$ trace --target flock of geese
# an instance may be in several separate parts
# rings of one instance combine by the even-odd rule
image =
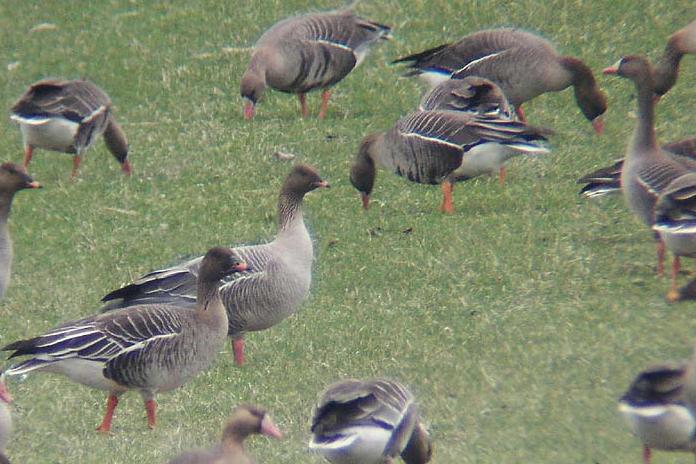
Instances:
[[[63,374],[75,382],[108,392],[106,411],[97,431],[109,432],[121,394],[136,389],[144,400],[149,428],[156,426],[156,393],[177,389],[211,364],[231,337],[236,364],[245,363],[244,339],[245,333],[267,329],[296,312],[309,293],[314,252],[302,213],[304,195],[330,186],[313,167],[294,165],[282,186],[278,202],[278,230],[275,239],[261,245],[211,248],[205,255],[165,269],[156,270],[105,296],[102,312],[60,325],[41,335],[5,345],[11,358],[24,357],[4,371],[0,383],[0,462],[9,462],[4,454],[11,421],[7,405],[11,400],[4,378],[39,371]],[[443,193],[442,212],[453,213],[453,183],[486,174],[497,174],[504,183],[506,163],[511,157],[549,152],[544,142],[554,131],[528,124],[521,105],[539,95],[572,87],[579,110],[601,135],[607,103],[589,67],[577,58],[560,55],[550,42],[530,32],[507,28],[478,31],[450,44],[445,44],[395,60],[406,65],[406,75],[422,77],[431,88],[415,109],[384,132],[367,135],[360,145],[349,175],[367,210],[379,166],[418,183],[440,184]],[[644,56],[627,56],[603,72],[632,80],[637,90],[638,119],[624,160],[582,178],[586,197],[622,191],[632,212],[653,231],[658,242],[658,272],[662,272],[665,249],[674,255],[668,300],[695,297],[676,285],[681,256],[696,257],[696,138],[659,147],[655,134],[655,104],[676,83],[680,59],[687,53],[696,53],[696,20],[671,36],[662,59],[654,68]],[[240,84],[244,119],[253,118],[266,88],[299,95],[302,116],[308,116],[306,92],[322,89],[319,119],[327,115],[331,88],[362,63],[372,45],[391,36],[389,27],[345,11],[297,16],[280,21],[260,37]],[[23,167],[8,163],[0,165],[0,296],[9,282],[12,253],[7,221],[15,192],[40,187],[26,172],[36,148],[74,154],[72,176],[77,176],[81,158],[100,135],[126,175],[131,173],[127,138],[115,118],[108,95],[88,80],[50,80],[33,83],[12,108],[11,119],[19,125],[24,141]],[[320,395],[312,417],[310,448],[336,464],[391,462],[400,456],[407,464],[424,464],[432,458],[432,441],[418,414],[414,397],[399,381],[385,379],[349,380],[331,385]],[[649,461],[651,448],[696,451],[696,385],[691,362],[656,366],[641,373],[621,400],[620,409],[645,446],[644,460]],[[252,463],[242,444],[247,436],[258,433],[277,438],[283,435],[264,409],[249,404],[237,407],[224,427],[221,441],[214,449],[185,452],[169,463]]]

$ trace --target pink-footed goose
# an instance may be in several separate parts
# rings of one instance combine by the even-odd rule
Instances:
[[[278,234],[272,242],[259,245],[236,247],[232,249],[241,256],[249,266],[249,271],[228,278],[221,287],[221,295],[229,317],[229,334],[231,338],[236,363],[241,366],[244,362],[244,333],[267,329],[295,313],[306,298],[310,287],[313,256],[313,246],[303,218],[302,207],[304,196],[316,188],[329,187],[328,183],[322,179],[314,168],[306,165],[298,165],[293,168],[282,186],[278,202]],[[108,294],[101,300],[107,302],[106,309],[123,307],[150,302],[170,302],[175,301],[179,304],[191,303],[195,297],[195,283],[201,261],[200,257],[170,268],[153,271],[130,284]]]
[[[430,437],[419,417],[414,398],[410,391],[399,382],[385,379],[375,379],[364,381],[351,379],[338,382],[330,386],[322,393],[314,410],[311,425],[312,436],[309,443],[309,449],[322,455],[333,464],[377,464],[390,463],[399,456],[408,464],[424,464],[431,460],[432,452],[432,445]]]
[[[9,461],[5,454],[7,444],[10,438],[12,427],[12,419],[9,405],[11,404],[12,398],[4,382],[4,376],[0,375],[0,464],[9,464]]]
[[[650,464],[652,449],[672,451],[696,452],[696,406],[689,398],[688,370],[688,363],[684,361],[675,363],[663,363],[648,368],[638,374],[619,401],[619,410],[632,432],[643,443],[643,464]]]
[[[510,104],[499,86],[490,80],[476,76],[472,76],[461,79],[447,79],[423,95],[418,110],[446,110],[467,112],[485,116],[491,116],[503,119],[516,120]],[[506,171],[504,164],[499,167],[499,183],[504,183]]]
[[[390,27],[360,17],[349,11],[306,14],[285,19],[277,23],[264,33],[256,44],[248,67],[241,79],[240,91],[244,102],[244,119],[253,119],[256,105],[267,87],[288,93],[298,94],[303,118],[308,116],[305,94],[311,90],[322,89],[322,100],[319,118],[325,117],[330,96],[330,88],[343,79],[364,60],[371,46],[376,42],[390,37]]]
[[[655,68],[655,94],[659,97],[665,94],[675,85],[678,75],[680,62],[684,54],[696,54],[696,19],[688,25],[671,35],[666,46],[663,54]]]
[[[90,387],[108,391],[107,410],[98,431],[110,432],[113,414],[121,394],[129,390],[138,390],[144,399],[149,428],[156,425],[156,404],[154,398],[157,393],[176,389],[210,365],[223,348],[227,332],[227,314],[220,298],[219,287],[221,279],[232,273],[244,271],[247,265],[230,249],[217,247],[208,251],[201,264],[197,286],[197,301],[195,310],[183,310],[173,305],[161,304],[141,305],[89,317],[63,324],[37,337],[11,343],[1,349],[14,352],[9,357],[32,356],[6,370],[4,375],[20,375],[35,371],[39,371],[63,374],[74,381]]]
[[[12,107],[11,119],[19,124],[24,140],[24,167],[27,168],[32,158],[34,148],[41,148],[49,150],[74,154],[73,161],[72,178],[76,177],[82,156],[100,135],[104,136],[106,146],[119,163],[124,173],[129,175],[131,171],[128,155],[128,144],[125,134],[114,118],[111,100],[103,90],[87,80],[65,80],[45,79],[32,84]]]
[[[4,297],[7,288],[9,284],[13,257],[13,248],[9,230],[9,217],[14,196],[19,190],[41,188],[40,184],[32,179],[23,169],[12,163],[4,163],[0,165],[0,299]]]
[[[694,171],[676,161],[664,151],[658,147],[654,127],[655,114],[654,89],[654,76],[652,67],[646,58],[636,55],[624,57],[614,65],[605,69],[604,74],[614,74],[634,81],[638,96],[638,114],[637,123],[628,146],[621,176],[621,187],[630,210],[651,228],[655,225],[655,206],[660,195],[672,193],[671,184]],[[677,257],[673,260],[671,293],[676,290],[676,274],[679,269],[679,253],[683,252],[684,240],[690,242],[689,235],[673,240],[670,230],[659,231],[657,273],[662,274],[663,268],[666,236],[670,241],[670,246],[679,242],[679,249],[673,249]]]
[[[377,164],[414,182],[426,184],[441,184],[443,195],[441,211],[453,214],[452,191],[454,182],[466,180],[484,174],[496,173],[508,158],[521,154],[536,154],[549,152],[546,148],[535,143],[545,138],[549,131],[531,127],[522,122],[455,111],[418,111],[401,118],[388,132],[371,134],[363,140],[351,168],[350,179],[353,186],[360,192],[364,209],[368,208],[370,195],[374,186]]]
[[[454,43],[446,44],[395,60],[395,63],[406,62],[411,69],[405,76],[419,76],[433,86],[449,78],[461,78],[469,76],[479,76],[492,80],[500,86],[511,104],[516,107],[521,120],[526,121],[520,105],[546,92],[560,91],[570,86],[574,87],[576,101],[583,114],[592,124],[597,133],[603,133],[602,116],[607,107],[605,95],[598,88],[591,69],[577,58],[559,55],[550,42],[533,33],[511,28],[502,28],[479,31],[466,36]]]
[[[210,450],[196,450],[186,452],[169,461],[169,464],[255,464],[253,458],[248,455],[244,447],[244,440],[252,434],[261,434],[273,438],[281,438],[282,434],[264,409],[249,405],[242,405],[234,409],[223,430],[221,443]]]
[[[578,180],[578,183],[585,184],[579,192],[580,195],[587,198],[591,198],[614,194],[621,192],[621,176],[624,160],[623,158],[614,162],[612,165],[600,168],[584,176]],[[669,156],[679,163],[691,170],[696,170],[696,136],[682,140],[662,145],[662,150]]]

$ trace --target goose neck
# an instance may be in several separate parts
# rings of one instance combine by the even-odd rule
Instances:
[[[299,223],[304,224],[302,210],[303,195],[293,192],[282,191],[279,197],[278,206],[278,228],[279,232],[283,232],[292,229]]]
[[[653,96],[654,86],[653,76],[649,73],[634,80],[637,93],[638,107],[637,122],[634,133],[633,138],[635,146],[644,146],[649,148],[653,148],[657,147],[654,125],[655,117],[655,109]]]

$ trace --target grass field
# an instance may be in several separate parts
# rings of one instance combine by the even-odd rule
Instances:
[[[316,244],[316,263],[311,296],[298,314],[275,328],[247,336],[248,365],[234,367],[229,345],[212,368],[178,391],[159,396],[159,426],[148,431],[139,394],[125,395],[115,417],[113,433],[105,438],[93,432],[103,413],[105,394],[41,373],[13,382],[15,431],[7,453],[16,463],[161,463],[184,449],[213,443],[228,412],[241,401],[266,405],[287,437],[280,442],[252,439],[250,447],[260,463],[322,462],[305,451],[311,408],[318,392],[330,382],[347,377],[390,376],[401,380],[413,389],[435,442],[434,463],[595,463],[640,462],[640,447],[616,413],[615,402],[638,370],[653,362],[689,356],[696,329],[693,304],[667,305],[663,298],[669,281],[654,277],[655,254],[650,234],[627,211],[620,198],[583,202],[574,181],[581,175],[622,155],[634,122],[635,101],[630,83],[598,73],[624,54],[641,52],[656,58],[670,33],[694,19],[693,1],[403,1],[361,2],[358,13],[393,26],[395,40],[377,47],[362,66],[336,87],[327,120],[300,119],[297,98],[268,91],[252,122],[243,122],[238,85],[255,39],[278,19],[301,12],[336,8],[337,3],[292,1],[224,2],[199,0],[170,2],[123,1],[57,2],[11,0],[0,3],[0,107],[8,109],[29,83],[44,77],[88,77],[109,92],[130,142],[134,177],[125,179],[101,142],[85,157],[78,182],[69,182],[70,157],[39,150],[29,170],[46,188],[18,194],[11,222],[15,248],[14,274],[7,297],[0,305],[0,344],[40,333],[56,324],[95,312],[104,293],[147,271],[218,244],[259,243],[274,236],[276,193],[290,166],[270,156],[280,148],[317,167],[334,188],[309,195],[306,217]],[[365,214],[346,174],[361,137],[387,127],[416,106],[422,88],[387,63],[393,59],[486,27],[514,25],[543,33],[565,53],[586,60],[609,97],[605,136],[596,137],[576,106],[571,91],[542,96],[525,107],[530,122],[556,129],[551,156],[512,162],[505,187],[487,177],[455,186],[456,215],[444,216],[436,211],[441,191],[383,173],[378,177],[372,208]],[[663,99],[658,110],[658,135],[663,143],[694,135],[693,104],[696,100],[696,59],[685,57],[679,84]],[[22,161],[21,134],[7,117],[0,127],[3,160]],[[655,463],[692,462],[689,455],[658,453]],[[318,110],[318,94],[308,97],[314,115]]]

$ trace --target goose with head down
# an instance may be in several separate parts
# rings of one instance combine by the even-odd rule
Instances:
[[[331,88],[343,79],[364,60],[371,46],[380,40],[389,38],[391,29],[385,25],[359,17],[351,11],[307,14],[284,19],[273,26],[263,34],[256,44],[249,64],[241,80],[240,92],[244,102],[244,117],[249,120],[255,116],[255,107],[267,87],[284,92],[297,94],[301,104],[301,113],[304,118],[309,114],[306,103],[306,92],[322,88],[322,100],[319,118],[324,118],[327,111]]]
[[[74,154],[73,161],[72,178],[76,177],[82,157],[100,135],[104,136],[106,146],[119,163],[124,173],[130,175],[131,169],[128,157],[128,143],[125,134],[115,119],[111,101],[105,92],[90,81],[84,80],[67,80],[45,79],[32,84],[12,107],[11,119],[19,124],[24,140],[24,168],[28,167],[35,148]]]
[[[468,35],[456,42],[444,44],[421,52],[397,59],[395,63],[405,62],[410,69],[405,75],[422,77],[432,87],[449,78],[459,79],[469,76],[484,77],[498,84],[509,101],[516,109],[521,120],[526,121],[521,108],[522,104],[546,92],[560,91],[573,86],[577,103],[583,114],[592,124],[597,133],[603,133],[602,115],[607,110],[606,98],[597,85],[591,69],[578,58],[560,55],[549,41],[533,33],[511,28],[502,28],[479,31]]]
[[[98,431],[110,432],[114,411],[122,394],[130,390],[139,390],[145,402],[149,428],[156,425],[156,404],[154,399],[157,393],[176,389],[210,365],[222,349],[227,333],[227,315],[221,300],[219,290],[221,279],[233,273],[244,271],[247,265],[230,248],[211,248],[203,259],[198,277],[195,310],[183,310],[172,304],[139,305],[62,324],[40,336],[15,342],[3,347],[3,351],[12,351],[10,358],[18,356],[31,356],[6,370],[5,376],[21,375],[36,371],[62,374],[74,381],[90,387],[108,391],[107,410]]]

